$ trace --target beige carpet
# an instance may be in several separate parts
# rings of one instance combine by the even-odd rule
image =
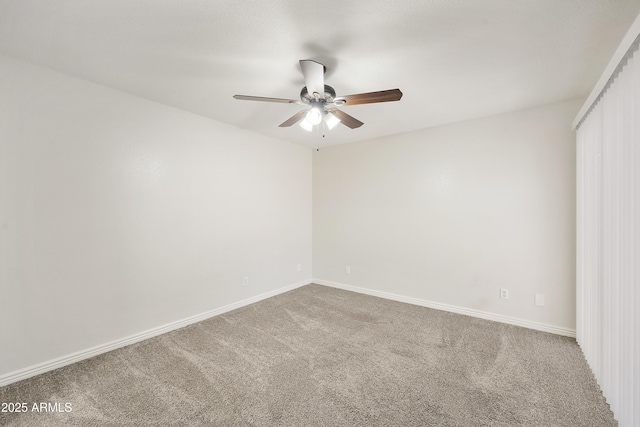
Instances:
[[[0,389],[0,402],[26,402],[30,407],[26,414],[0,413],[0,425],[5,426],[419,426],[617,426],[575,340],[535,331],[315,285],[310,285],[188,327],[48,373]],[[71,404],[72,413],[31,412],[33,402]]]

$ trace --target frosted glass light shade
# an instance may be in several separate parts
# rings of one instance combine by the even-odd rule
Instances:
[[[311,108],[306,115],[306,119],[304,119],[310,123],[308,124],[314,125],[318,125],[322,120],[322,115],[321,111],[317,108]]]
[[[340,119],[330,112],[327,112],[324,118],[326,124],[329,130],[333,129],[339,122],[340,124]]]
[[[306,118],[304,120],[300,122],[300,126],[305,130],[309,132],[311,132],[313,128],[313,126],[311,123],[310,124]]]

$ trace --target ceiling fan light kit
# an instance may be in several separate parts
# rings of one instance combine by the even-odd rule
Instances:
[[[362,122],[335,107],[342,106],[347,106],[371,103],[398,101],[402,98],[402,93],[399,89],[395,89],[344,96],[337,97],[334,89],[324,83],[324,75],[327,68],[322,64],[312,60],[300,60],[300,66],[305,80],[305,84],[300,93],[300,100],[240,95],[234,95],[234,99],[281,103],[292,103],[311,106],[310,108],[300,111],[279,125],[279,127],[289,127],[298,122],[303,129],[310,132],[317,126],[321,125],[331,131],[339,122],[352,129],[362,126]]]
[[[300,123],[300,127],[309,132],[313,131],[315,125],[319,125],[323,120],[328,130],[332,130],[341,120],[337,118],[334,114],[329,111],[325,110],[321,110],[316,107],[312,107],[306,114],[304,119]]]

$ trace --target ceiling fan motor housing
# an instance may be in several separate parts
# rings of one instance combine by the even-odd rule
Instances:
[[[305,103],[311,105],[317,104],[320,101],[321,104],[329,103],[333,102],[333,101],[336,96],[336,92],[332,87],[325,84],[324,87],[324,100],[319,95],[317,99],[313,94],[309,94],[306,86],[302,88],[300,95],[300,99]]]

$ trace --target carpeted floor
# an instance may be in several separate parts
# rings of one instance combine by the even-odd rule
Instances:
[[[23,414],[0,413],[0,425],[7,426],[332,426],[613,426],[617,425],[574,339],[316,285],[310,285],[119,350],[1,388],[0,402],[27,402],[30,411]],[[33,402],[59,403],[61,411],[70,402],[71,413],[31,412]]]

